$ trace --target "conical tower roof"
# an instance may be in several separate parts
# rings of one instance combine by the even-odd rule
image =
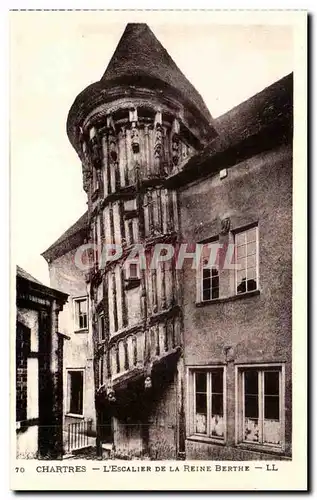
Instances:
[[[87,87],[76,99],[69,113],[67,127],[70,140],[74,145],[71,128],[74,123],[74,113],[82,114],[83,110],[87,108],[88,100],[94,105],[98,104],[101,93],[105,99],[105,91],[116,84],[121,84],[139,85],[144,87],[171,91],[184,102],[185,106],[191,109],[199,119],[203,121],[204,126],[213,130],[213,120],[201,96],[177,66],[165,49],[145,23],[128,23],[108,66],[100,81]]]

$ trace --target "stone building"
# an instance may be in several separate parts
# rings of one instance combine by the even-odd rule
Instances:
[[[81,92],[70,109],[67,124],[68,136],[82,163],[83,185],[88,201],[88,243],[95,245],[94,262],[87,276],[94,351],[94,374],[98,453],[109,438],[109,422],[116,456],[143,454],[158,459],[229,459],[286,458],[291,456],[291,338],[292,208],[292,75],[287,76],[217,119],[213,119],[200,96],[145,24],[128,24],[102,79]],[[219,249],[217,265],[208,266],[205,257],[195,270],[189,255],[184,256],[184,265],[175,265],[175,259],[160,258],[159,265],[149,265],[159,245],[171,246],[179,258],[181,242],[188,244],[188,253],[199,245],[215,245]],[[104,262],[104,243],[115,245],[121,251]],[[234,265],[220,265],[230,248],[234,248]],[[142,267],[140,252],[131,259],[131,250],[141,245],[146,265]]]
[[[89,302],[85,272],[75,265],[76,249],[87,242],[88,216],[86,212],[64,233],[42,255],[48,263],[49,269],[50,285],[67,293],[69,297],[68,301],[60,315],[60,331],[66,334],[69,338],[64,349],[63,380],[63,416],[65,451],[70,451],[95,441],[84,439],[79,439],[82,434],[88,435],[92,437],[96,435],[96,421],[93,366],[92,321],[89,311]]]
[[[17,458],[38,458],[57,459],[62,458],[63,452],[62,417],[63,385],[62,381],[64,336],[59,332],[58,323],[58,316],[68,298],[66,294],[45,286],[19,267],[17,267],[16,284],[16,303],[17,309],[16,332],[16,442]]]

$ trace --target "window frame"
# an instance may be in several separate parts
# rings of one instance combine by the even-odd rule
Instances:
[[[235,443],[240,447],[261,451],[283,453],[285,450],[285,363],[263,363],[261,364],[239,364],[235,366]],[[280,445],[275,445],[270,443],[246,441],[243,436],[244,428],[244,417],[245,413],[244,396],[244,378],[243,374],[249,369],[256,370],[262,374],[266,371],[279,371],[279,409],[281,432]],[[263,436],[264,410],[264,394],[263,384],[259,384],[259,419],[260,435]]]
[[[201,365],[189,366],[187,369],[187,413],[188,417],[187,420],[186,439],[197,441],[208,442],[221,445],[226,444],[227,438],[227,399],[226,376],[226,365],[216,364],[218,365]],[[224,433],[223,437],[219,437],[213,436],[210,432],[210,423],[212,414],[210,401],[211,399],[211,373],[214,371],[219,371],[222,370],[223,380],[223,419]],[[195,411],[196,403],[195,380],[195,372],[206,372],[207,374],[207,434],[197,433],[195,430]]]
[[[89,299],[88,295],[84,295],[86,296],[82,296],[73,298],[74,312],[74,332],[76,333],[87,332],[89,328]],[[88,326],[80,328],[79,319],[79,309],[76,309],[79,307],[79,303],[85,301],[86,301],[87,305],[86,321],[87,325]]]
[[[66,376],[67,383],[66,392],[67,396],[66,403],[67,403],[66,412],[66,416],[68,416],[78,418],[84,418],[84,414],[85,394],[85,368],[68,368],[66,369],[67,377]],[[82,412],[81,414],[73,413],[70,411],[71,399],[71,373],[73,373],[74,372],[82,372]]]
[[[246,294],[260,290],[259,277],[259,228],[257,223],[247,226],[243,227],[233,231],[233,236],[235,256],[235,261],[237,264],[237,247],[236,242],[237,236],[243,233],[246,233],[251,230],[255,229],[256,233],[256,249],[255,253],[256,263],[255,267],[256,273],[256,288],[252,290],[247,290],[247,286],[245,292],[237,292],[238,282],[238,271],[239,271],[235,265],[234,282],[234,296],[242,296]],[[246,260],[246,262],[246,272],[248,269]],[[246,256],[247,259],[247,253]],[[247,248],[247,243],[246,246]]]
[[[204,245],[216,244],[219,249],[219,237],[213,237],[206,240],[200,242],[197,244],[202,246],[202,252],[200,255],[200,260],[198,268],[196,274],[196,303],[200,304],[204,304],[214,302],[212,301],[217,301],[221,298],[220,293],[220,281],[221,275],[220,270],[218,264],[211,267],[205,269],[210,269],[211,275],[209,279],[212,285],[212,269],[217,269],[218,285],[218,297],[216,297],[204,300],[203,295],[203,268],[204,270],[203,263],[203,249]],[[212,286],[211,286],[210,290],[212,296]]]

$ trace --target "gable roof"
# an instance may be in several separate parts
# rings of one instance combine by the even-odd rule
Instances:
[[[88,213],[87,211],[68,229],[46,250],[41,254],[48,263],[63,255],[67,253],[73,249],[84,243],[87,237],[88,231]]]

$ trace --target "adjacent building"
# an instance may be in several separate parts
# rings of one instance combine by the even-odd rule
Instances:
[[[67,294],[45,286],[38,281],[21,268],[17,266],[16,285],[16,304],[17,308],[16,331],[16,442],[17,458],[61,459],[63,454],[63,443],[62,420],[63,388],[62,378],[63,366],[63,348],[65,337],[59,332],[58,321],[59,314],[67,300]]]
[[[88,225],[88,216],[87,212],[42,254],[49,266],[50,284],[58,289],[67,293],[69,297],[68,301],[60,315],[60,330],[69,337],[64,350],[63,381],[64,396],[63,401],[63,416],[65,451],[67,452],[94,443],[93,439],[87,440],[87,436],[96,437],[96,421],[94,383],[93,360],[92,319],[89,310],[89,300],[86,281],[86,273],[75,265],[76,249],[87,243]]]
[[[154,459],[206,459],[241,460],[291,458],[292,408],[291,392],[292,308],[292,75],[287,76],[217,119],[213,119],[203,100],[145,24],[128,24],[102,79],[83,90],[75,100],[68,115],[67,134],[82,163],[83,187],[87,194],[88,212],[83,224],[83,238],[74,239],[71,248],[56,255],[45,253],[55,285],[68,292],[75,301],[85,296],[83,276],[78,277],[74,292],[60,273],[67,275],[69,282],[77,272],[74,254],[84,242],[94,247],[93,264],[86,276],[92,348],[94,371],[94,391],[98,453],[102,454],[102,444],[111,440],[116,457],[144,455]],[[151,265],[153,254],[164,247],[166,253],[171,246],[175,258],[160,259],[158,265]],[[115,258],[102,259],[105,243],[114,245],[121,250]],[[217,248],[217,262],[211,266],[204,249]],[[193,264],[193,253],[199,244],[204,248],[198,267]],[[182,265],[176,265],[175,255],[179,257],[181,244],[188,246]],[[140,249],[130,258],[136,246]]]

